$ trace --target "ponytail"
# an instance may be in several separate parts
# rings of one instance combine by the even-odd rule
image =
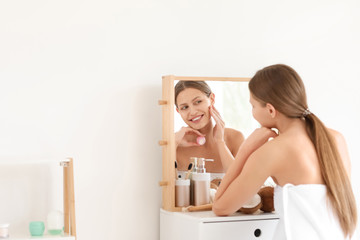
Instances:
[[[306,123],[306,129],[309,136],[315,147],[319,161],[322,176],[327,188],[327,194],[334,211],[338,217],[340,225],[345,236],[352,236],[355,230],[357,221],[357,212],[355,199],[348,174],[347,174],[333,137],[321,121],[313,114],[311,113],[304,116]]]

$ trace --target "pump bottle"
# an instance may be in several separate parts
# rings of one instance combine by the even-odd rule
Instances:
[[[197,172],[192,173],[193,189],[193,198],[194,204],[195,206],[202,205],[210,203],[210,173],[207,173],[206,170],[205,165],[205,161],[207,161],[207,159],[203,158],[197,158],[195,162],[196,166],[195,171]]]

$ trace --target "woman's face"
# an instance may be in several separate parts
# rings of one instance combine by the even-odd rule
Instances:
[[[209,107],[214,101],[214,95],[212,94],[208,97],[201,91],[197,89],[193,88],[187,88],[180,92],[177,97],[177,111],[181,116],[185,123],[190,127],[197,130],[202,128],[206,126],[209,122],[211,117],[209,111]]]

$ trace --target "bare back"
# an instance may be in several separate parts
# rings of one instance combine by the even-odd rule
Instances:
[[[274,181],[279,185],[282,186],[287,183],[291,183],[295,185],[304,184],[324,184],[321,174],[318,157],[314,146],[304,129],[295,129],[277,137],[277,138],[270,142],[272,150],[277,159],[273,159],[275,165],[273,177]],[[346,145],[340,133],[329,129],[330,133],[333,135],[341,157],[343,159],[345,168],[349,173],[349,159],[346,148]]]

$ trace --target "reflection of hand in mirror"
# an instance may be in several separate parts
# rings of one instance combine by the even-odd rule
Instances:
[[[211,105],[209,108],[211,116],[212,116],[216,123],[215,128],[214,126],[213,132],[214,140],[218,142],[223,142],[224,140],[225,123],[221,116],[219,112],[215,107],[214,105]]]
[[[229,128],[225,128],[225,123],[217,109],[213,106],[215,102],[215,95],[211,90],[207,83],[202,81],[179,81],[175,87],[175,101],[176,109],[187,126],[175,133],[176,147],[176,159],[178,162],[178,169],[185,172],[190,162],[190,157],[201,157],[210,159],[214,159],[214,162],[210,162],[206,164],[206,168],[207,172],[216,173],[224,173],[232,163],[235,155],[244,139],[242,133],[234,129]],[[197,136],[205,136],[206,140],[203,145],[196,143]],[[216,122],[214,127],[211,117]]]
[[[200,136],[204,136],[203,134],[196,130],[189,127],[182,127],[179,131],[175,133],[175,141],[176,147],[184,147],[199,146],[201,145],[197,143],[196,139]],[[188,137],[191,136],[192,134],[192,137]],[[195,142],[194,140],[195,138]]]

